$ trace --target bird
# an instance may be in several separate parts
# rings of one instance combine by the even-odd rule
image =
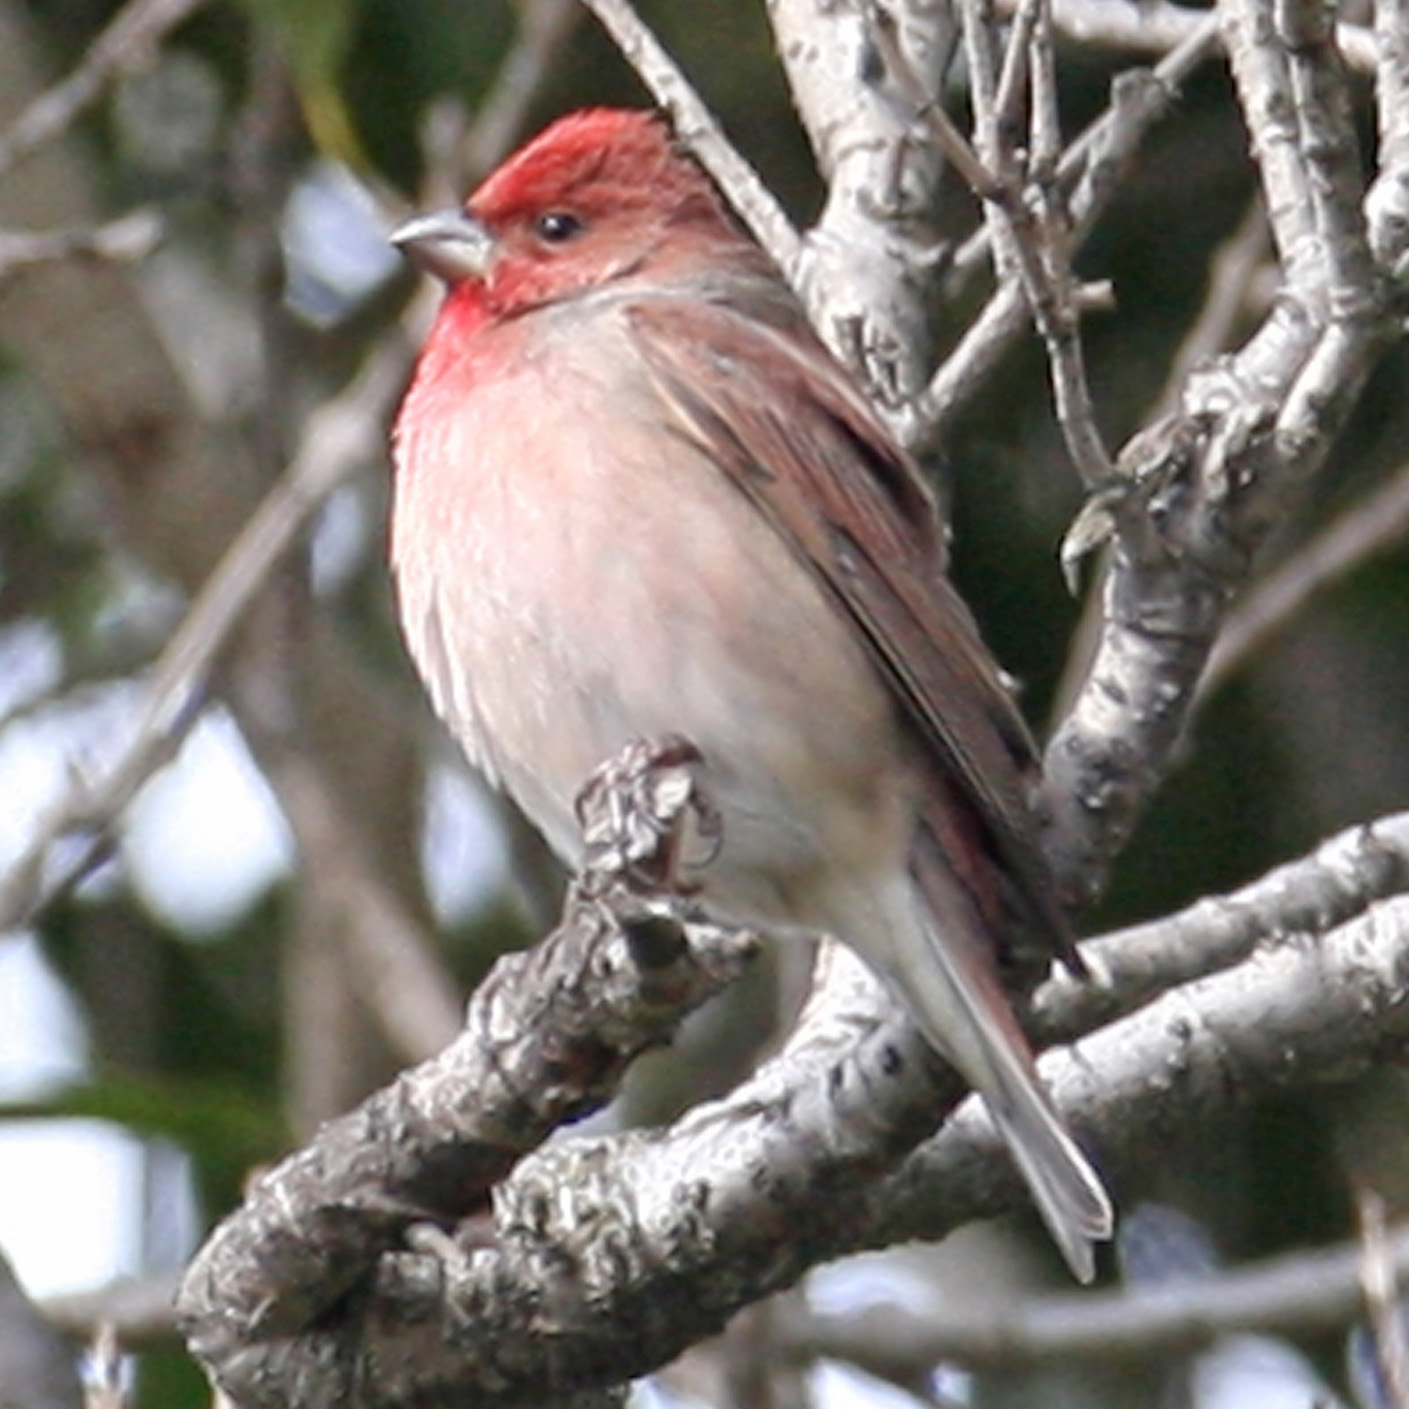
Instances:
[[[583,859],[573,800],[597,767],[637,740],[683,736],[698,753],[700,781],[722,824],[717,852],[696,878],[703,907],[718,920],[783,935],[830,935],[851,946],[906,1008],[924,1038],[980,1093],[1073,1274],[1091,1280],[1095,1244],[1112,1235],[1113,1207],[1100,1177],[1057,1115],[1003,984],[1003,965],[1021,943],[1080,967],[1034,821],[1037,751],[1005,680],[945,572],[946,544],[931,490],[851,375],[817,338],[796,295],[659,112],[595,107],[562,116],[507,159],[457,208],[414,217],[390,237],[407,258],[447,287],[394,423],[390,557],[401,630],[435,709],[477,769],[512,798],[571,869]]]

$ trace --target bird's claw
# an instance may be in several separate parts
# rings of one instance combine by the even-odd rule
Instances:
[[[722,839],[719,814],[700,786],[696,768],[703,758],[694,744],[679,735],[669,735],[657,740],[636,740],[597,769],[577,796],[575,807],[585,846],[583,879],[590,892],[600,894],[616,883],[650,894],[691,895],[699,889],[699,881],[690,879],[716,856]]]

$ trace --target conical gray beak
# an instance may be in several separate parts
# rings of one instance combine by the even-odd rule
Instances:
[[[390,236],[390,242],[419,268],[450,284],[485,277],[496,249],[492,237],[483,226],[461,210],[451,209],[416,217],[397,228]]]

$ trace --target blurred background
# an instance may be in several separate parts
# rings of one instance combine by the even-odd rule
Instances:
[[[53,892],[32,923],[0,934],[0,1249],[34,1299],[173,1274],[254,1170],[452,1035],[462,997],[498,954],[542,934],[561,881],[535,841],[467,771],[421,699],[393,624],[384,551],[388,474],[385,432],[426,308],[384,235],[417,205],[446,204],[520,137],[574,105],[646,102],[641,86],[585,11],[539,0],[213,0],[134,39],[63,133],[31,154],[16,150],[16,117],[79,64],[122,7],[106,0],[0,0],[0,228],[106,235],[71,258],[0,262],[0,869],[11,873],[74,790],[105,777],[140,729],[154,662],[265,493],[335,429],[319,412],[357,410],[371,420],[294,552],[271,572],[205,689],[179,701],[184,739],[113,823],[100,815],[45,854],[38,881]],[[1085,932],[1159,914],[1235,884],[1409,798],[1409,561],[1400,547],[1409,413],[1402,355],[1380,368],[1329,471],[1275,539],[1271,564],[1290,563],[1358,510],[1383,531],[1289,621],[1238,654],[1207,696],[1179,761]],[[1208,302],[1214,258],[1231,250],[1246,262],[1220,336],[1233,346],[1276,291],[1255,216],[1253,175],[1223,67],[1198,70],[1080,257],[1084,276],[1113,281],[1115,307],[1087,320],[1088,355],[1102,429],[1118,445],[1167,399],[1176,358]],[[1350,1088],[1251,1111],[1153,1155],[1140,1188],[1176,1271],[1330,1242],[1352,1234],[1354,1182],[1373,1184],[1396,1212],[1409,1195],[1409,1093],[1397,1068]],[[1063,587],[1056,549],[1081,500],[1053,422],[1041,348],[1029,339],[969,402],[937,465],[952,506],[956,576],[1041,733],[1059,704],[1087,605]],[[655,0],[640,7],[796,220],[810,222],[822,191],[791,109],[759,0]],[[1189,1363],[978,1375],[943,1370],[923,1393],[970,1405],[1304,1404],[1351,1397],[1340,1330],[1300,1344],[1252,1347],[1254,1372],[1192,1375]],[[827,1270],[806,1293],[825,1308],[938,1307],[957,1277],[968,1298],[1060,1278],[1033,1220]],[[645,1060],[612,1120],[659,1120],[737,1080],[764,1051],[806,980],[786,955],[697,1018],[676,1051]],[[1112,75],[1147,56],[1118,45],[1063,41],[1059,55],[1068,137],[1106,105]],[[201,1375],[166,1336],[123,1368],[135,1403],[176,1407],[209,1401]],[[822,1404],[915,1401],[896,1387],[829,1363],[799,1381]],[[669,1401],[746,1402],[700,1359],[640,1392]],[[981,282],[936,297],[936,344],[950,347],[985,293]],[[974,227],[974,204],[954,186],[941,217],[956,238]]]

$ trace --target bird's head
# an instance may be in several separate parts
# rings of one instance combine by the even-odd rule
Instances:
[[[411,260],[495,317],[505,317],[631,276],[666,277],[718,259],[725,250],[747,245],[707,175],[677,146],[661,116],[640,110],[593,109],[570,114],[551,125],[490,176],[460,208],[419,217],[402,226],[391,238]]]

